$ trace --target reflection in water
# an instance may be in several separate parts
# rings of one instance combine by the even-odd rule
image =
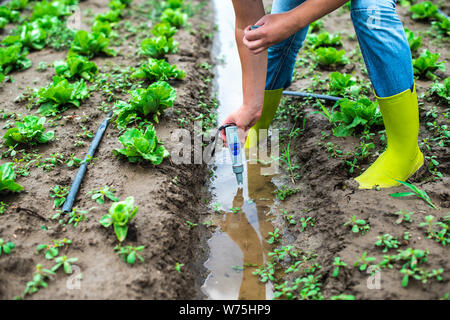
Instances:
[[[267,221],[269,212],[274,199],[273,191],[275,187],[271,181],[271,177],[261,175],[262,164],[252,164],[246,163],[244,173],[244,185],[239,189],[231,165],[228,150],[224,148],[216,151],[216,159],[227,159],[216,163],[215,178],[211,183],[211,191],[213,195],[213,204],[219,203],[224,214],[218,216],[216,223],[219,227],[208,243],[210,247],[210,256],[205,266],[211,271],[202,288],[205,294],[211,299],[272,299],[272,292],[270,286],[259,282],[258,277],[252,274],[255,268],[244,268],[244,263],[261,265],[266,261],[269,247],[265,238],[269,232],[273,231],[273,226]],[[216,57],[225,58],[225,63],[216,65],[215,74],[215,85],[218,95],[219,105],[218,114],[219,124],[223,121],[227,114],[241,105],[242,101],[242,85],[240,77],[240,63],[234,35],[234,13],[231,1],[213,0],[215,8],[218,31],[215,37],[213,51]],[[242,209],[235,213],[230,210],[238,207]]]
[[[210,259],[204,264],[211,272],[202,288],[210,299],[250,299],[259,300],[271,298],[271,290],[266,290],[266,285],[260,282],[257,276],[253,275],[254,268],[243,268],[245,264],[254,264],[261,265],[265,263],[270,247],[265,238],[269,232],[273,231],[273,226],[268,220],[268,214],[274,199],[274,186],[271,181],[271,177],[261,175],[261,164],[247,164],[244,178],[246,182],[242,188],[238,188],[235,178],[230,165],[222,165],[218,166],[214,183],[214,201],[221,204],[225,213],[217,223],[220,227],[208,242],[211,250]],[[232,191],[234,196],[229,196]]]

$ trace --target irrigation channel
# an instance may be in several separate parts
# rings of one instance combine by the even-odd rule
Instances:
[[[253,273],[254,268],[244,268],[244,264],[254,264],[261,265],[265,263],[270,248],[265,238],[269,232],[273,231],[273,227],[269,220],[271,207],[274,203],[274,194],[275,186],[272,181],[275,176],[263,175],[262,164],[250,164],[248,160],[245,161],[244,184],[239,187],[229,161],[221,161],[228,157],[228,150],[223,148],[221,152],[217,151],[213,177],[210,183],[210,191],[212,195],[212,204],[220,204],[223,215],[215,215],[216,223],[219,227],[208,241],[210,252],[209,259],[205,262],[205,266],[210,272],[202,287],[202,291],[211,299],[272,299],[273,295],[271,284],[262,284]],[[242,87],[240,62],[234,36],[234,13],[231,1],[214,0],[216,23],[218,27],[213,44],[213,55],[220,58],[225,57],[224,63],[216,63],[215,88],[219,102],[218,115],[219,124],[224,120],[228,113],[242,104]]]

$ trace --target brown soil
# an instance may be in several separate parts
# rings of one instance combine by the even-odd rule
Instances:
[[[202,190],[208,172],[206,165],[172,165],[169,159],[159,166],[132,164],[113,156],[112,150],[122,146],[117,140],[120,131],[111,123],[95,156],[95,161],[89,167],[76,201],[74,207],[86,210],[95,206],[88,214],[88,220],[81,222],[76,229],[69,225],[65,227],[50,219],[55,212],[49,190],[56,185],[70,186],[77,169],[61,164],[48,173],[40,168],[33,168],[28,177],[18,177],[17,182],[24,186],[25,193],[1,195],[1,199],[10,206],[5,214],[0,216],[0,238],[16,243],[16,248],[10,256],[2,255],[0,261],[0,299],[9,299],[22,294],[27,282],[31,280],[36,264],[42,263],[45,268],[51,268],[52,262],[35,253],[36,245],[51,243],[52,239],[68,238],[74,241],[72,245],[62,250],[62,254],[79,259],[75,264],[82,273],[81,290],[68,290],[65,282],[70,278],[60,271],[49,282],[49,287],[27,297],[35,299],[191,299],[199,297],[201,266],[195,265],[200,249],[200,228],[190,230],[185,221],[197,222],[199,214],[202,210]],[[175,106],[162,117],[155,130],[170,152],[171,146],[170,137],[173,130],[179,127],[175,110],[179,110],[184,118],[195,117],[202,112],[199,102],[201,93],[206,103],[211,92],[208,85],[198,79],[211,77],[211,72],[199,67],[200,63],[211,62],[210,55],[211,40],[203,36],[200,30],[212,30],[212,9],[209,4],[189,20],[191,27],[179,31],[176,36],[180,48],[179,53],[168,56],[169,63],[175,64],[187,73],[186,80],[171,83],[177,90],[178,97]],[[96,204],[86,193],[107,185],[117,190],[115,195],[122,200],[133,195],[139,210],[124,245],[146,245],[144,252],[145,264],[139,262],[133,266],[126,264],[113,250],[117,240],[113,230],[102,227],[98,221],[108,210],[111,202],[101,205]],[[53,60],[64,59],[67,51],[44,50],[28,54],[34,63],[31,69],[13,74],[15,82],[4,83],[0,89],[1,110],[23,114],[35,114],[36,109],[28,110],[23,103],[12,102],[28,87],[37,89],[49,82],[54,74],[52,66],[44,72],[36,72],[35,68],[41,60],[52,64]],[[81,130],[79,121],[62,118],[54,129],[58,139],[47,146],[38,146],[38,151],[45,158],[54,153],[74,154],[80,158],[87,152],[89,141],[82,148],[75,148],[73,144]],[[100,57],[94,60],[102,72],[108,72],[112,66],[120,67],[137,66],[144,58],[137,57],[135,52],[140,42],[131,35],[122,46],[113,48],[121,54],[114,58]],[[78,116],[87,115],[90,119],[82,124],[94,134],[106,115],[96,108],[108,100],[99,92],[93,92],[80,108],[67,110],[62,116]],[[83,14],[89,10],[94,14],[107,11],[107,1],[92,0],[79,3]],[[149,21],[137,13],[137,8],[146,1],[135,0],[125,19],[135,26]],[[82,28],[86,30],[92,17],[83,16]],[[185,264],[180,273],[174,269],[177,262]],[[122,28],[119,33],[124,36],[130,33]],[[151,33],[146,34],[139,35],[140,40]],[[11,161],[5,157],[0,163]],[[4,125],[7,120],[1,120],[0,125]],[[7,130],[1,129],[0,136]]]

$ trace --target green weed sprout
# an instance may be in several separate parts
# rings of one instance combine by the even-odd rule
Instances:
[[[0,215],[4,214],[6,212],[6,208],[10,206],[2,201],[0,201]]]
[[[63,267],[64,272],[67,274],[71,274],[72,272],[72,268],[71,264],[79,260],[77,259],[79,258],[69,258],[66,256],[60,256],[62,257],[57,257],[55,260],[56,263],[51,270],[52,272],[56,272],[60,267]]]
[[[72,241],[65,238],[62,240],[52,240],[53,244],[42,244],[37,246],[36,249],[36,254],[38,254],[42,251],[43,251],[46,259],[50,260],[58,256],[59,254],[59,248],[72,244]]]
[[[286,185],[283,185],[277,190],[273,192],[276,194],[276,198],[282,201],[284,201],[287,197],[300,191],[301,190],[297,188],[295,189],[288,188]]]
[[[114,196],[115,189],[108,187],[110,186],[105,186],[97,190],[90,190],[87,195],[92,195],[91,199],[96,201],[99,204],[104,204],[106,199],[109,199],[114,202],[116,202],[120,199]]]
[[[15,247],[15,244],[13,242],[9,242],[5,243],[5,242],[1,237],[0,240],[0,257],[4,252],[8,256]]]
[[[36,265],[36,270],[31,281],[27,282],[24,292],[21,298],[25,298],[24,297],[29,294],[33,294],[36,292],[41,288],[47,288],[48,286],[47,282],[46,282],[50,275],[55,275],[55,272],[52,271],[47,269],[43,269],[41,264],[37,264],[39,265]]]
[[[270,244],[274,244],[275,242],[279,242],[280,240],[279,228],[276,228],[273,232],[269,232],[268,234],[270,237],[270,238],[267,242]]]
[[[309,224],[312,227],[314,227],[315,223],[315,219],[311,217],[301,217],[300,221],[301,225],[301,229],[300,230],[301,232],[305,231]]]
[[[412,184],[402,181],[394,179],[396,180],[396,181],[409,188],[412,192],[403,192],[390,194],[391,197],[399,198],[401,197],[405,197],[413,195],[415,195],[420,198],[424,200],[431,208],[436,209],[438,208],[432,203],[430,198],[425,191],[422,190]]]
[[[403,222],[407,222],[411,223],[412,221],[411,217],[414,213],[415,212],[399,211],[392,214],[399,216],[398,217],[396,221],[396,224],[399,224]]]
[[[181,268],[185,266],[185,265],[178,262],[176,262],[175,269],[177,272],[181,273]]]
[[[122,247],[120,244],[113,248],[119,256],[120,255],[123,259],[123,260],[129,264],[133,265],[136,260],[136,256],[142,263],[146,263],[145,262],[144,258],[137,252],[142,252],[145,248],[145,246],[138,246],[136,247],[132,246],[128,246]]]
[[[342,268],[347,266],[347,264],[343,261],[342,261],[340,257],[335,257],[333,264],[336,267],[333,272],[332,276],[334,277],[338,277],[341,266]]]
[[[376,258],[374,257],[367,257],[367,252],[363,252],[362,256],[355,262],[353,266],[355,267],[359,267],[360,271],[365,271],[371,262],[376,260]]]
[[[389,234],[385,234],[381,236],[378,236],[377,238],[378,240],[376,241],[375,246],[382,247],[384,247],[382,251],[382,252],[386,253],[389,249],[396,248],[400,245],[400,243],[396,238]]]
[[[352,218],[347,221],[344,225],[345,226],[350,225],[353,233],[361,233],[361,235],[363,235],[370,230],[370,225],[368,225],[366,221],[362,219],[357,219],[355,215],[353,215]]]

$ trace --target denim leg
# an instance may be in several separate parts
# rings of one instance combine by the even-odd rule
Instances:
[[[296,34],[273,46],[268,49],[268,64],[266,86],[266,90],[274,90],[282,88],[286,88],[292,83],[292,77],[297,55],[306,37],[308,30],[308,26],[298,31]],[[288,11],[298,6],[306,0],[273,0],[272,13],[280,13]]]
[[[376,94],[380,97],[389,97],[395,95],[413,87],[414,82],[411,53],[404,31],[403,26],[396,12],[396,0],[351,0],[351,16],[364,60],[373,86]]]

